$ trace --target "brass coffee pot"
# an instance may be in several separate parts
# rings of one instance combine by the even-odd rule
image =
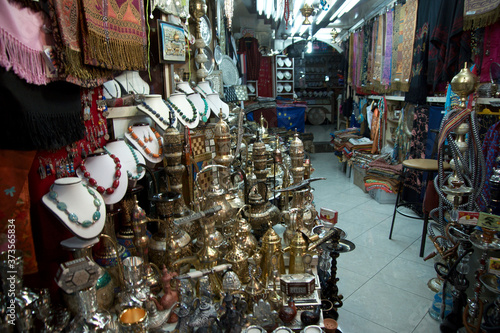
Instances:
[[[250,256],[254,256],[253,255],[257,249],[258,245],[257,239],[255,237],[251,232],[252,227],[247,221],[247,220],[242,217],[242,210],[250,206],[244,205],[238,212],[237,217],[238,215],[236,229],[237,245]]]
[[[258,133],[260,137],[264,142],[268,140],[269,139],[268,130],[268,123],[266,119],[261,115],[260,120],[260,125],[257,130]]]
[[[249,256],[248,253],[241,249],[238,245],[236,237],[233,237],[231,243],[230,247],[227,252],[228,253],[224,256],[224,260],[232,265],[232,270],[237,274],[239,279],[245,284],[249,282],[250,280],[248,272],[248,260]]]
[[[293,179],[293,183],[296,184],[300,183],[304,178],[304,174],[305,170],[304,165],[304,157],[305,153],[303,141],[299,138],[299,134],[295,132],[294,138],[291,143],[290,147],[291,169],[290,170]]]
[[[276,265],[274,265],[281,274],[285,274],[285,266],[283,256],[281,241],[280,237],[272,227],[269,221],[268,229],[264,235],[261,240],[262,244],[260,251],[262,258],[260,264],[261,264],[262,274],[261,279],[264,283],[267,287],[269,280],[273,267],[273,256],[277,257]]]
[[[294,274],[305,273],[306,269],[306,266],[303,260],[305,254],[313,254],[308,249],[308,242],[305,235],[301,231],[297,229],[292,239],[289,247],[283,249],[283,253],[289,251],[290,253],[289,270],[289,274]]]

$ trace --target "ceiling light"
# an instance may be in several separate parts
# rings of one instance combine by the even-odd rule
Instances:
[[[340,17],[345,13],[351,10],[360,0],[346,0],[332,16],[331,21],[335,20],[336,18]]]
[[[299,35],[302,36],[309,28],[309,26],[307,25],[302,25],[300,28]]]
[[[354,31],[364,23],[365,21],[366,20],[362,19],[359,21],[354,25],[350,28],[350,31]]]
[[[309,41],[307,44],[307,48],[306,52],[308,53],[312,53],[313,49],[312,41]]]

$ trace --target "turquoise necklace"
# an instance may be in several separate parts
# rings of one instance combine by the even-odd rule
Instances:
[[[166,102],[164,99],[164,103],[171,109],[175,110],[180,117],[186,122],[190,124],[194,122],[197,118],[198,113],[194,104],[192,101],[186,98],[186,99],[189,103],[192,109],[193,113],[192,117],[188,118],[181,109],[174,104],[168,97]]]
[[[208,104],[201,94],[198,94],[204,103],[204,109],[203,113],[200,114],[201,117],[203,122],[207,122],[208,118],[207,119]],[[181,88],[177,88],[179,91],[187,95],[187,96],[192,94],[190,94],[189,94],[182,89]],[[206,95],[202,88],[197,85],[198,88]],[[191,93],[193,94],[195,93]]]
[[[127,146],[130,150],[134,158],[136,166],[136,170],[137,174],[136,176],[133,176],[131,172],[128,170],[127,169],[127,174],[128,178],[132,180],[136,180],[140,179],[143,168],[139,166],[140,162],[138,158],[137,154],[133,147],[128,143],[126,143]],[[103,148],[108,155],[112,155],[111,154],[108,149],[104,146]]]
[[[96,209],[92,216],[92,220],[85,220],[81,222],[78,217],[75,213],[70,213],[67,208],[67,205],[63,202],[59,201],[58,197],[58,193],[53,190],[54,184],[50,187],[49,197],[52,201],[56,203],[56,207],[61,211],[62,211],[67,215],[69,220],[74,223],[80,225],[85,228],[91,227],[93,225],[100,219],[101,215],[100,210],[101,202],[94,191],[83,183],[81,184],[87,189],[88,193],[92,195],[94,199],[93,203]]]

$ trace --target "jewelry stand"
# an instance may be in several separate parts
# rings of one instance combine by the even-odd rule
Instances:
[[[138,71],[125,71],[114,79],[124,88],[127,93],[132,93],[136,94],[149,95],[150,91],[150,87],[140,76]]]
[[[117,170],[115,161],[107,153],[103,152],[101,153],[95,153],[88,156],[82,163],[85,167],[87,172],[89,172],[91,178],[95,179],[97,186],[101,186],[106,189],[110,188],[114,188],[113,193],[109,194],[106,191],[102,196],[106,205],[114,204],[120,201],[124,196],[128,186],[128,178],[126,172],[122,172],[118,178],[115,177]],[[80,167],[76,171],[77,176],[83,179],[84,183],[91,188],[96,189],[89,184],[89,179],[83,175],[85,174]],[[112,187],[116,179],[120,182],[117,188]]]
[[[206,100],[212,112],[213,112],[218,118],[221,111],[226,119],[229,115],[229,106],[221,100],[218,94],[216,93],[211,93],[206,95]]]
[[[120,86],[116,80],[112,80],[105,82],[103,85],[103,96],[107,99],[114,99],[119,98],[122,96],[122,92]]]
[[[182,92],[188,95],[195,93],[195,92],[187,82],[181,81],[176,83],[176,89],[177,89]]]
[[[197,127],[199,123],[199,114],[197,109],[195,105],[191,101],[187,99],[185,94],[181,93],[173,93],[168,100],[173,108],[176,118],[186,127],[193,129]],[[182,111],[183,115],[180,114]]]
[[[94,203],[95,198],[91,195],[83,184],[81,179],[76,177],[69,177],[55,180],[52,190],[57,194],[57,200],[62,204],[64,203],[67,207],[68,212],[74,214],[83,220],[88,220],[92,221],[92,215],[96,210],[96,206]],[[106,210],[103,198],[94,188],[93,190],[97,199],[101,201],[99,209],[100,217],[95,223],[88,227],[84,227],[70,220],[67,213],[57,208],[57,203],[51,199],[48,193],[42,197],[42,201],[48,209],[52,211],[65,226],[75,235],[83,239],[92,239],[98,236],[104,228],[106,214]]]
[[[187,97],[195,106],[198,112],[199,116],[199,121],[207,122],[210,116],[210,109],[206,100],[198,93],[192,93],[194,94],[187,95]]]
[[[143,123],[128,127],[133,131],[126,132],[125,136],[129,143],[142,154],[146,161],[152,164],[156,164],[162,161],[162,141],[157,139],[151,127],[147,124]],[[137,136],[137,139],[133,139],[132,132]],[[154,154],[160,155],[157,157],[152,155]],[[148,142],[144,142],[147,138]]]
[[[214,93],[217,93],[211,87],[208,81],[202,81],[200,83],[199,81],[194,89],[198,92],[203,96],[206,97],[206,95]]]
[[[138,109],[147,115],[163,130],[164,130],[169,126],[170,122],[170,116],[168,107],[163,100],[161,95],[148,95],[140,105],[137,106]],[[174,119],[174,126],[176,126],[176,119]]]
[[[104,148],[108,150],[112,154],[118,157],[122,166],[122,171],[127,173],[128,179],[128,185],[129,189],[135,187],[138,180],[143,178],[145,174],[145,170],[137,165],[140,164],[145,164],[145,160],[144,156],[131,146],[122,139],[118,139],[115,141],[108,142]]]

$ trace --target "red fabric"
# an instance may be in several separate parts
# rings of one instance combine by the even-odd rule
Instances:
[[[260,64],[261,64],[260,69],[258,80],[258,88],[259,96],[264,97],[274,97],[272,86],[272,74],[271,57],[262,57]]]
[[[485,28],[484,36],[484,40],[482,54],[482,62],[481,67],[480,82],[490,82],[490,67],[493,62],[500,62],[500,21],[496,23]]]

